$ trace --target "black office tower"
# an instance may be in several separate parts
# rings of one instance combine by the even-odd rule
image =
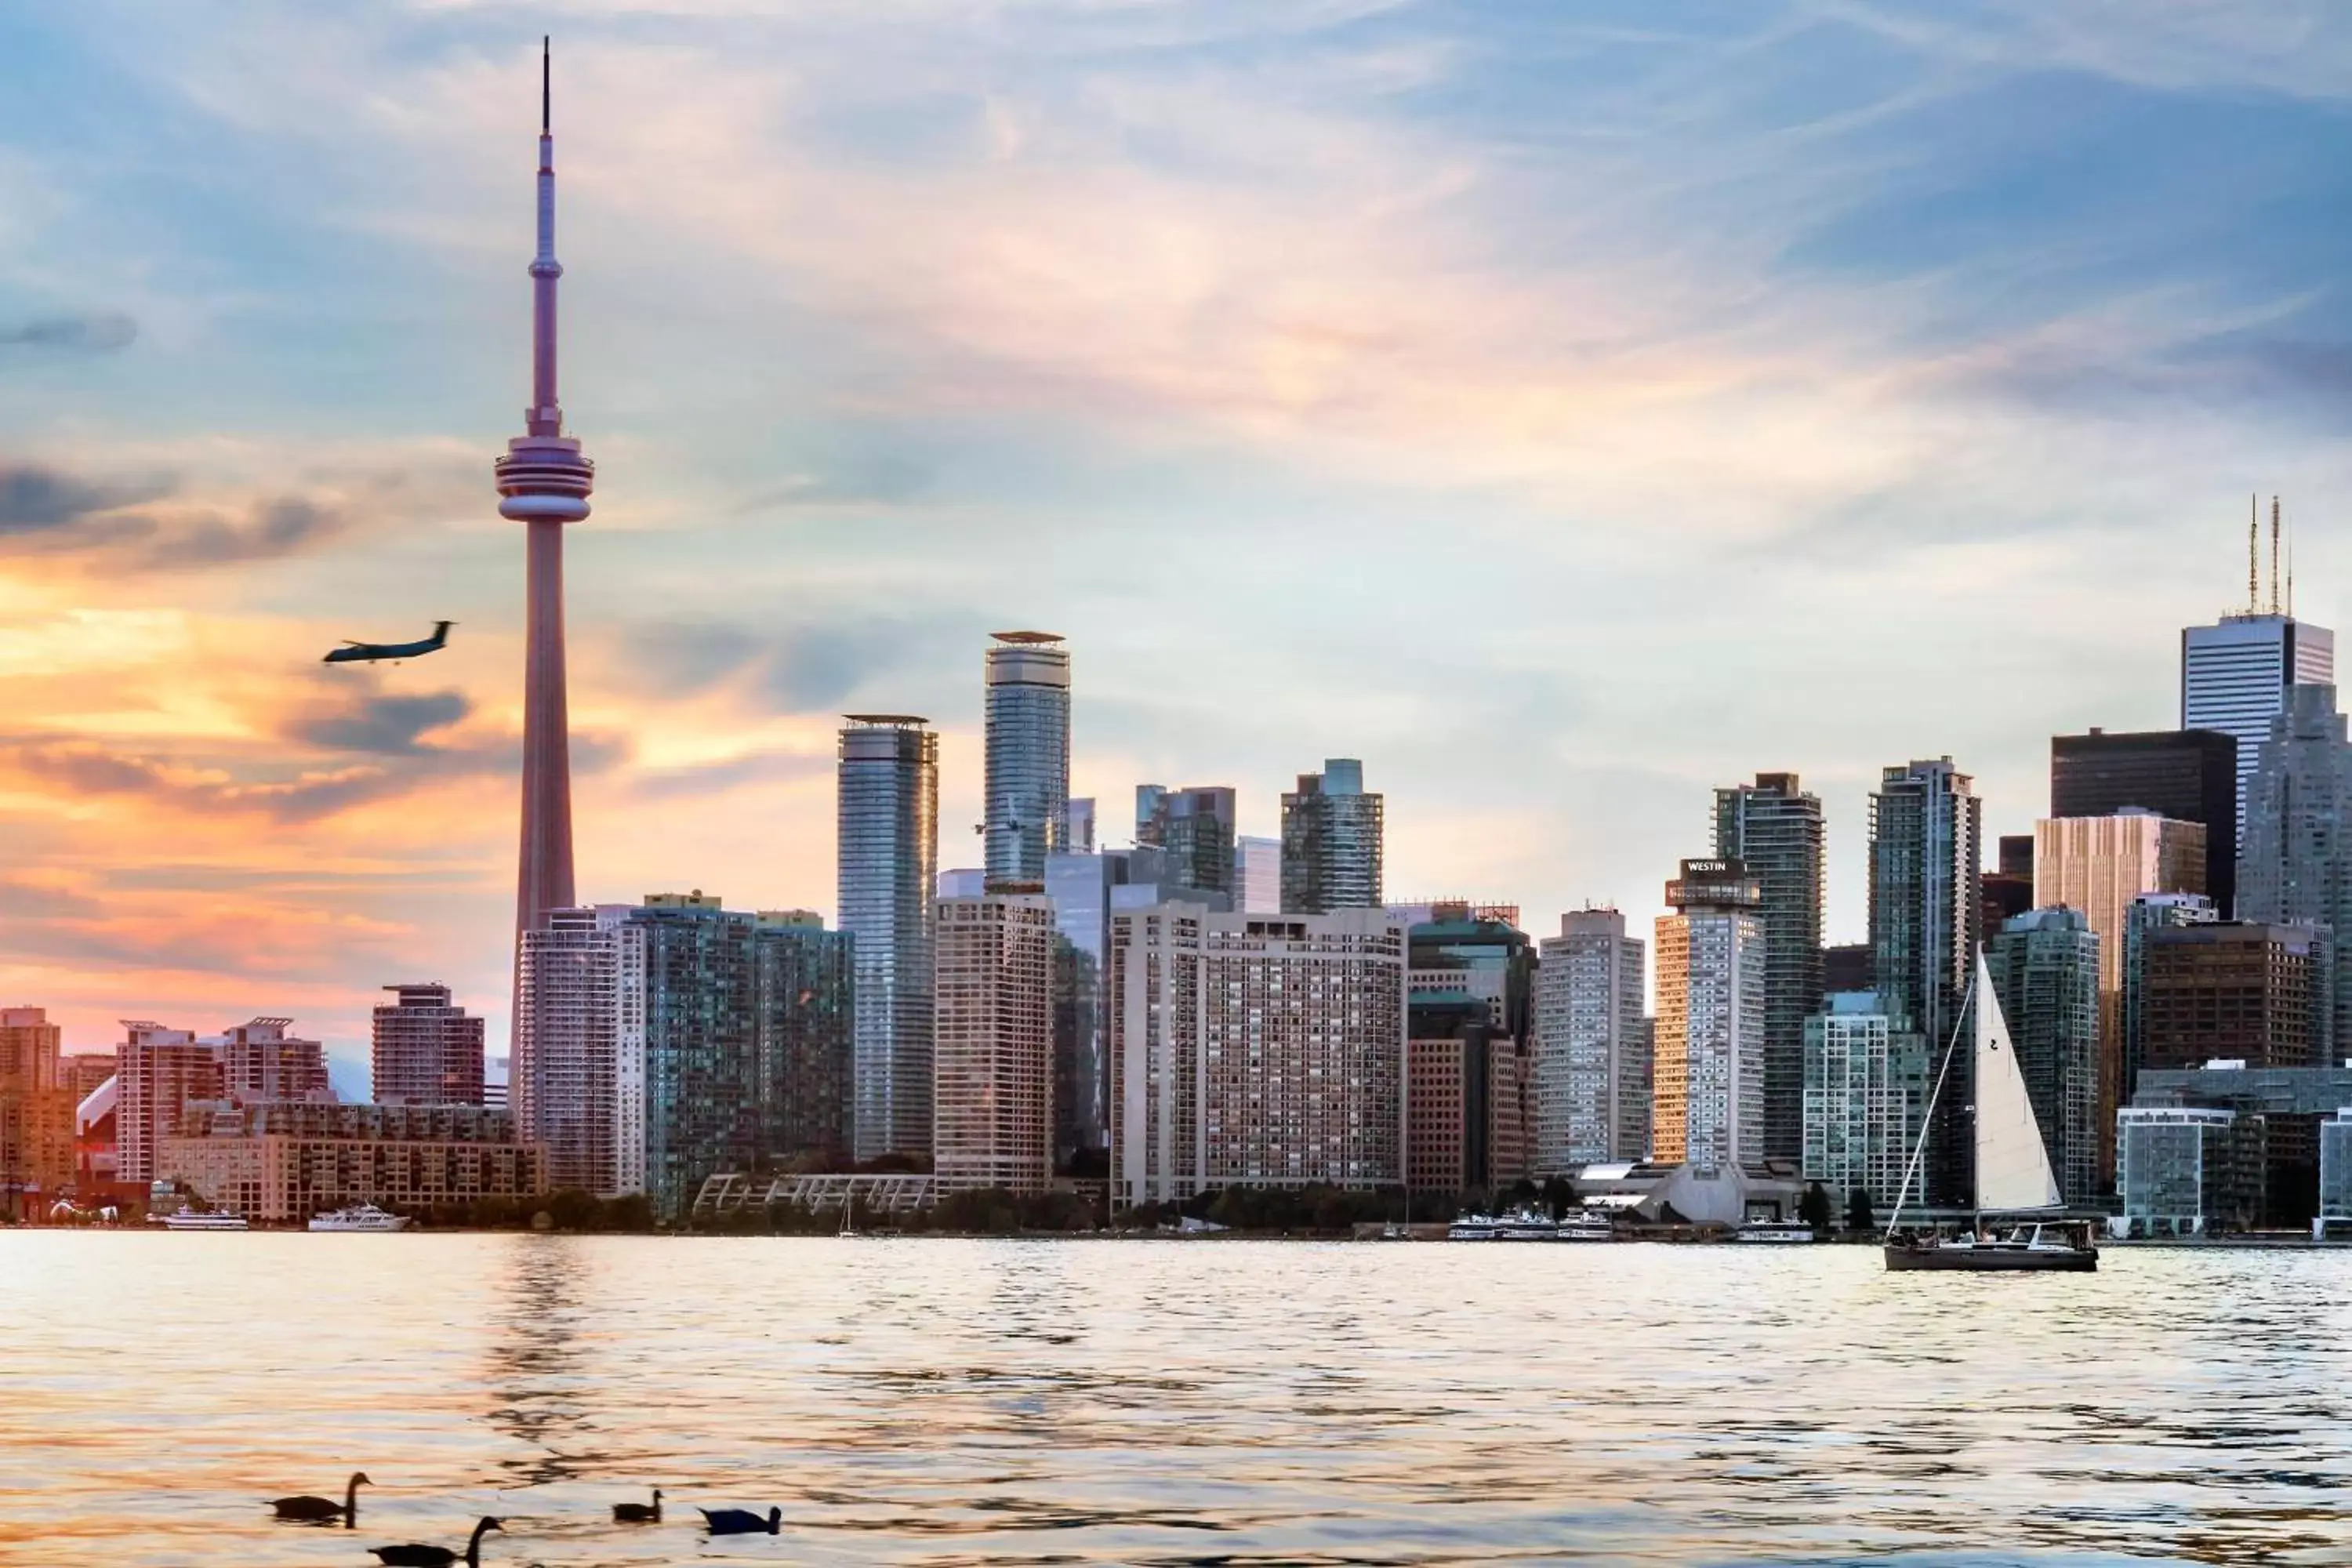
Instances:
[[[2234,911],[2238,809],[2238,743],[2231,736],[2209,730],[2114,733],[2094,729],[2089,733],[2052,739],[2052,817],[2105,816],[2135,805],[2172,819],[2200,823],[2207,827],[2206,892],[2225,919]]]

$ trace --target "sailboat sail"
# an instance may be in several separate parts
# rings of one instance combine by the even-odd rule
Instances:
[[[2061,1207],[2063,1200],[1984,956],[1979,952],[1976,988],[1975,1075],[1976,1207],[1980,1211],[2005,1212]]]

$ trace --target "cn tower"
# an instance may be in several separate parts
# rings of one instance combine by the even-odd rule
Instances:
[[[588,516],[593,468],[576,438],[564,436],[557,390],[558,284],[562,269],[554,254],[554,181],[550,54],[542,38],[542,118],[537,175],[537,251],[529,268],[533,291],[533,391],[524,435],[509,440],[507,453],[495,463],[500,515],[525,524],[527,542],[527,649],[520,836],[516,914],[518,933],[546,925],[548,910],[572,907],[575,898],[571,814],[562,577],[563,528]]]

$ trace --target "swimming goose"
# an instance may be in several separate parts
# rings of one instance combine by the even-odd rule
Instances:
[[[274,1499],[270,1504],[278,1519],[308,1521],[325,1521],[341,1518],[348,1528],[355,1522],[357,1488],[373,1483],[364,1472],[353,1472],[348,1482],[345,1500],[340,1505],[329,1499],[308,1495]]]
[[[654,1489],[650,1505],[635,1503],[617,1503],[613,1506],[613,1518],[617,1522],[661,1522],[663,1518],[661,1503],[664,1493],[660,1489]]]
[[[768,1533],[772,1535],[780,1532],[781,1509],[772,1506],[764,1519],[753,1512],[739,1509],[698,1510],[706,1520],[709,1532],[714,1536],[750,1533]]]
[[[462,1554],[446,1547],[415,1543],[373,1548],[371,1552],[390,1568],[446,1568],[462,1559],[471,1568],[479,1568],[479,1553],[482,1538],[487,1531],[502,1529],[501,1521],[495,1518],[483,1517],[474,1529],[467,1549]]]

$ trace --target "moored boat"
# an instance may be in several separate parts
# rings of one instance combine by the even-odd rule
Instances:
[[[1757,1219],[1743,1223],[1734,1234],[1735,1241],[1742,1243],[1780,1244],[1811,1244],[1818,1238],[1811,1226],[1802,1222]]]
[[[1490,1241],[1497,1239],[1502,1222],[1490,1215],[1472,1214],[1462,1215],[1449,1226],[1447,1239],[1456,1241]]]
[[[211,1212],[200,1212],[184,1205],[176,1213],[161,1216],[157,1222],[170,1231],[244,1231],[249,1228],[247,1220],[240,1215]]]
[[[411,1217],[389,1213],[370,1203],[362,1203],[326,1214],[317,1215],[310,1219],[307,1227],[310,1232],[346,1232],[382,1233],[404,1230],[413,1223]]]

